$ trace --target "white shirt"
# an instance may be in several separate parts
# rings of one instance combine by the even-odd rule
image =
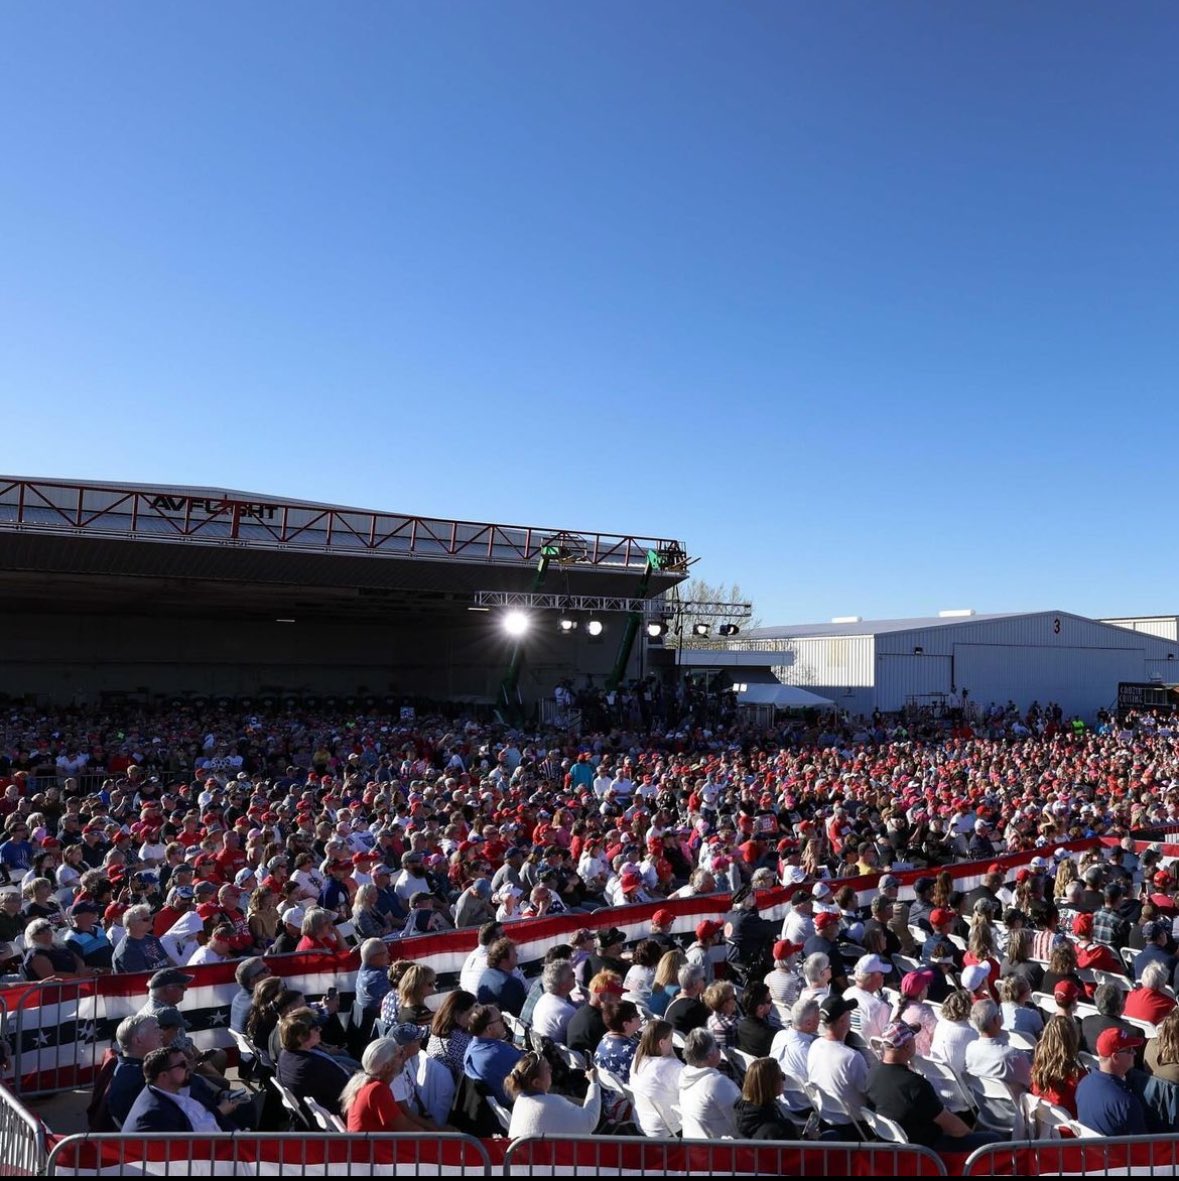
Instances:
[[[555,1041],[565,1044],[569,1022],[577,1008],[568,999],[544,992],[533,1010],[532,1027],[534,1031]]]
[[[734,1107],[742,1092],[733,1081],[714,1068],[685,1066],[680,1075],[680,1106],[684,1139],[705,1139],[738,1138],[738,1133]]]
[[[967,1021],[955,1022],[944,1019],[939,1019],[935,1028],[930,1049],[930,1056],[948,1065],[957,1074],[962,1074],[966,1068],[965,1055],[967,1047],[978,1038],[978,1033]]]
[[[394,1097],[415,1114],[425,1115],[439,1125],[446,1124],[453,1104],[456,1088],[456,1082],[450,1071],[443,1062],[420,1051],[412,1058],[407,1060],[402,1071],[390,1084]]]
[[[815,1035],[800,1032],[791,1027],[780,1031],[775,1035],[771,1045],[770,1055],[778,1062],[784,1072],[800,1082],[806,1081],[808,1074],[808,1061],[810,1046],[815,1040]]]
[[[798,913],[792,909],[788,912],[783,921],[780,938],[797,945],[804,945],[815,933],[813,919],[809,916]]]
[[[196,937],[204,931],[204,921],[194,908],[193,909],[182,914],[170,928],[160,937],[162,946],[175,964],[186,964],[193,951],[198,947]]]
[[[819,1035],[811,1045],[808,1052],[807,1076],[822,1092],[820,1118],[832,1124],[849,1124],[849,1116],[832,1102],[831,1096],[838,1096],[857,1117],[860,1107],[864,1105],[868,1071],[866,1061],[860,1053],[840,1042]]]
[[[220,955],[208,944],[207,944],[196,948],[187,961],[187,966],[197,966],[203,964],[214,964],[226,962],[226,957]]]
[[[488,947],[477,946],[468,956],[461,970],[459,988],[474,995],[477,994],[479,981],[487,967],[487,961]]]
[[[511,1140],[522,1137],[563,1135],[570,1136],[587,1136],[592,1134],[598,1123],[601,1112],[601,1085],[595,1080],[589,1084],[584,1102],[580,1105],[566,1097],[554,1093],[519,1096],[513,1105],[508,1135]]]
[[[643,1058],[637,1067],[632,1069],[629,1085],[635,1099],[635,1118],[645,1136],[656,1138],[674,1138],[680,1131],[683,1123],[680,1108],[680,1078],[685,1066],[677,1057]]]
[[[1026,1090],[1031,1086],[1031,1063],[1028,1054],[1009,1046],[1005,1032],[994,1038],[979,1037],[967,1046],[964,1055],[966,1072],[977,1077],[990,1077],[1014,1084]]]
[[[426,878],[411,875],[408,869],[404,869],[398,874],[394,887],[394,891],[407,907],[413,895],[420,892],[431,893],[431,887]]]
[[[847,989],[844,994],[845,999],[857,1002],[858,1008],[851,1013],[851,1028],[865,1041],[870,1043],[870,1038],[880,1036],[888,1024],[891,1006],[878,995],[867,992],[856,985]]]

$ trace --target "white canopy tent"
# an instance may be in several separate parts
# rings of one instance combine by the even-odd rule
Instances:
[[[737,699],[739,705],[759,706],[772,706],[778,709],[837,709],[836,703],[799,687],[781,684],[745,683],[738,692]]]

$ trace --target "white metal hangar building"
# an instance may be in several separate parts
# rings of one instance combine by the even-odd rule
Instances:
[[[783,684],[801,686],[830,699],[853,715],[898,711],[910,706],[1004,705],[1009,699],[1025,710],[1033,701],[1058,703],[1066,713],[1090,720],[1099,708],[1116,708],[1119,682],[1169,682],[1179,679],[1179,642],[1057,610],[1024,614],[976,614],[972,612],[946,612],[934,618],[869,621],[847,616],[830,623],[756,629],[731,645],[735,649],[767,652],[767,662]]]

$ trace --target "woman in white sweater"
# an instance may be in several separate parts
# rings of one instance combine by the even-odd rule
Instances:
[[[930,1056],[948,1065],[960,1076],[965,1070],[965,1054],[967,1046],[978,1038],[978,1032],[970,1025],[969,1017],[972,1001],[969,993],[964,990],[956,990],[948,995],[943,1003],[941,1012],[933,1034]]]
[[[685,1067],[675,1054],[673,1044],[673,1026],[664,1020],[653,1020],[645,1027],[631,1067],[630,1084],[635,1100],[635,1118],[645,1136],[656,1138],[673,1138],[679,1135],[682,1125],[680,1106],[680,1077]]]
[[[563,1096],[550,1093],[552,1075],[547,1060],[532,1051],[518,1061],[505,1081],[505,1091],[513,1101],[509,1135],[512,1139],[531,1136],[590,1135],[596,1130],[601,1115],[601,1093],[595,1068],[585,1071],[589,1085],[583,1105]]]

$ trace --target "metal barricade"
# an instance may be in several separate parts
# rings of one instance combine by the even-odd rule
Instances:
[[[1092,1137],[1012,1142],[987,1146],[971,1153],[963,1168],[962,1175],[970,1177],[1057,1175],[1123,1176],[1134,1173],[1179,1176],[1179,1135],[1162,1133],[1151,1136],[1111,1137]]]
[[[7,1088],[0,1086],[0,1176],[43,1176],[47,1166],[47,1148],[46,1131],[40,1120],[25,1108]]]
[[[69,1136],[53,1146],[44,1168],[49,1176],[166,1176],[219,1175],[305,1177],[331,1175],[465,1176],[491,1177],[492,1162],[483,1144],[475,1138],[457,1134],[359,1134],[321,1133],[247,1133],[206,1135],[159,1133],[118,1133]]]
[[[884,1143],[857,1143],[665,1140],[628,1137],[561,1137],[557,1139],[529,1138],[513,1141],[504,1158],[504,1176],[604,1175],[637,1173],[647,1176],[737,1175],[752,1176],[845,1176],[946,1177],[947,1171],[941,1159],[930,1150],[914,1145]]]
[[[33,984],[17,996],[9,1021],[14,1061],[13,1090],[19,1096],[26,1098],[89,1084],[113,1038],[113,1027],[119,1019],[110,1013],[93,979]],[[140,1006],[127,1000],[128,1013]]]

